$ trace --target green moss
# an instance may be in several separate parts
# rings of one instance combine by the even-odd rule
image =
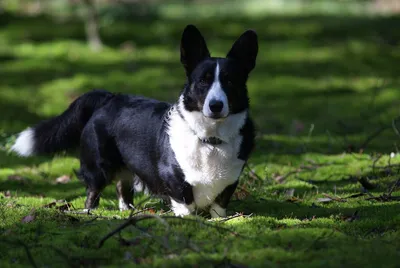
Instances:
[[[283,11],[275,6],[257,1],[226,7],[227,3],[221,3],[216,10],[212,4],[170,4],[149,7],[145,13],[129,19],[125,10],[102,9],[101,34],[106,46],[100,54],[87,49],[82,23],[70,17],[70,10],[58,11],[51,16],[26,16],[7,12],[0,19],[0,78],[0,267],[25,267],[30,264],[29,254],[38,267],[89,266],[207,267],[245,266],[256,267],[396,267],[400,256],[400,209],[398,201],[367,200],[370,194],[376,197],[388,193],[398,178],[399,155],[389,157],[392,152],[397,153],[399,138],[391,127],[393,119],[399,115],[399,48],[388,43],[398,39],[398,17],[368,17],[361,3],[332,4],[328,1],[316,2],[306,10],[293,2]],[[94,87],[107,89],[111,91],[144,95],[168,101],[175,101],[184,82],[184,72],[179,60],[179,38],[186,23],[196,23],[204,34],[214,56],[224,56],[233,42],[245,28],[254,28],[259,34],[260,49],[256,68],[250,77],[248,85],[252,106],[251,112],[258,127],[257,144],[249,164],[252,173],[246,168],[241,178],[240,186],[228,209],[231,216],[237,212],[252,216],[234,218],[225,222],[207,221],[205,214],[190,217],[193,221],[168,219],[169,231],[155,219],[143,221],[110,238],[98,249],[98,244],[104,236],[122,224],[130,212],[118,212],[114,184],[107,187],[103,194],[99,208],[89,215],[79,213],[84,206],[85,189],[72,170],[79,167],[79,160],[66,156],[20,158],[8,151],[18,131],[64,110],[74,98]],[[134,202],[144,208],[153,208],[157,214],[171,214],[160,200],[137,194]],[[362,177],[375,186],[362,196],[351,196],[364,191],[359,181]],[[361,148],[367,139],[382,126],[388,126],[384,131]],[[73,212],[62,212],[58,208],[66,203],[72,204]],[[64,175],[72,178],[67,184],[57,184],[56,179]],[[14,1],[7,1],[8,10],[15,10]],[[393,196],[400,196],[399,188],[393,188]],[[56,202],[56,207],[46,208],[49,203]],[[328,197],[342,200],[320,201]],[[64,19],[55,21],[56,13]]]

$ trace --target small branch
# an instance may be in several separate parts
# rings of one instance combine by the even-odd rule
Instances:
[[[227,228],[220,226],[199,221],[200,220],[189,218],[185,218],[173,216],[160,216],[153,214],[140,214],[142,215],[137,215],[130,218],[124,223],[101,239],[98,245],[98,248],[101,248],[104,244],[106,240],[107,240],[114,235],[121,232],[122,230],[131,225],[136,226],[136,224],[140,221],[150,219],[156,219],[166,226],[167,230],[169,230],[169,226],[166,220],[177,220],[189,222],[199,223],[205,226],[213,228],[218,230],[221,231],[229,232],[237,236],[242,236],[237,233]],[[230,220],[231,218],[227,219]]]
[[[237,213],[233,215],[217,221],[218,222],[226,222],[235,218],[241,217],[248,218],[252,216],[252,214],[246,215],[245,215],[242,213]]]
[[[99,216],[95,216],[95,217],[83,223],[85,225],[89,224],[97,220],[98,218],[99,220]]]
[[[147,211],[154,209],[154,207],[148,207],[150,208],[146,208],[135,212],[136,211],[132,210],[130,215],[129,218],[130,218],[138,214],[140,214]]]
[[[109,233],[103,238],[101,240],[98,245],[98,248],[101,248],[106,240],[107,240],[114,235],[120,232],[128,226],[130,225],[134,225],[134,227],[137,223],[138,222],[147,219],[157,219],[169,229],[169,225],[167,224],[165,220],[157,215],[153,214],[141,214],[143,215],[138,215],[133,217],[129,219],[123,224],[121,225],[116,229]]]
[[[248,163],[246,163],[245,166],[249,171],[249,173],[250,177],[255,178],[261,181],[265,181],[260,177],[249,167]]]
[[[376,163],[381,159],[383,155],[381,154],[379,154],[377,158],[374,159],[372,167],[373,173],[375,173],[375,171]]]
[[[398,187],[399,187],[400,183],[400,178],[399,178],[390,189],[387,195],[388,195],[390,198],[394,190]]]
[[[88,210],[84,209],[82,210],[70,210],[62,211],[63,213],[68,214],[84,215],[94,215],[92,214],[90,209]]]
[[[377,197],[372,197],[364,199],[367,200],[375,200],[384,202],[393,201],[400,201],[400,196],[389,196],[385,194],[382,195]]]
[[[400,132],[396,125],[396,121],[400,119],[400,117],[398,117],[392,120],[392,127],[396,135],[400,137]]]

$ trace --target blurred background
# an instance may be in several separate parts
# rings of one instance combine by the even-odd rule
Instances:
[[[327,154],[348,151],[358,152],[368,150],[390,153],[397,150],[396,118],[400,115],[399,97],[400,51],[400,1],[382,0],[365,1],[259,0],[188,0],[184,1],[150,0],[2,0],[0,5],[0,134],[5,139],[32,124],[61,112],[79,95],[94,88],[103,88],[111,91],[143,95],[171,102],[175,101],[185,81],[184,71],[179,61],[179,44],[182,31],[187,24],[195,24],[202,32],[213,56],[225,56],[233,43],[242,32],[250,28],[259,32],[260,49],[256,68],[251,75],[248,84],[252,106],[252,113],[258,128],[257,152],[254,157],[254,163],[266,160],[267,154],[315,152]]]

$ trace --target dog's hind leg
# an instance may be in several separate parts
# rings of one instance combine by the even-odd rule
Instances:
[[[98,207],[101,193],[106,186],[114,179],[116,172],[121,167],[120,157],[113,142],[106,133],[107,133],[101,124],[91,121],[86,126],[81,137],[81,153],[80,158],[81,168],[77,175],[86,183],[87,198],[85,204],[85,209],[92,209]]]
[[[121,211],[126,210],[133,208],[134,183],[134,174],[128,170],[126,169],[125,169],[120,172],[116,175],[118,182],[117,180],[116,189],[117,195],[119,202],[119,208]]]
[[[107,176],[105,176],[105,172],[99,167],[90,168],[90,165],[86,163],[81,161],[81,168],[76,174],[86,185],[86,195],[87,195],[85,203],[85,209],[94,209],[98,207],[102,190],[106,187],[107,183]]]

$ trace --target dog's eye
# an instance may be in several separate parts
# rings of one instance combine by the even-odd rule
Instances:
[[[232,86],[232,81],[230,80],[227,81],[228,86]]]
[[[206,79],[201,79],[199,83],[201,84],[199,85],[207,85],[208,83]]]
[[[212,79],[212,75],[210,73],[206,73],[200,80],[200,84],[203,85],[207,85],[211,83]]]

